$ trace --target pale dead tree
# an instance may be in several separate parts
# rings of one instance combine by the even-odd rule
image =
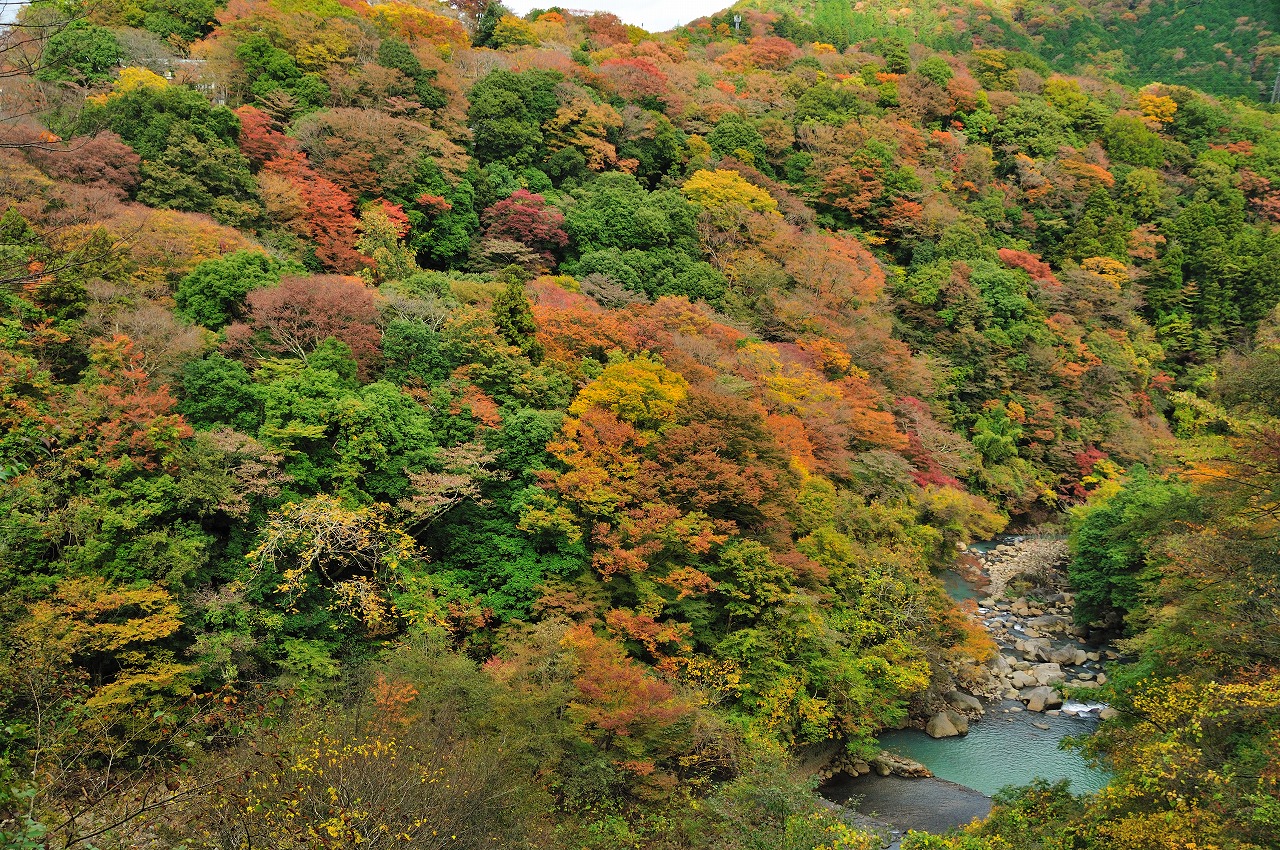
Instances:
[[[425,528],[456,506],[466,500],[482,502],[482,485],[489,482],[508,480],[510,474],[492,467],[497,456],[477,440],[441,450],[441,469],[437,471],[426,471],[408,474],[413,495],[400,501],[397,506],[407,515],[406,527],[413,529]]]

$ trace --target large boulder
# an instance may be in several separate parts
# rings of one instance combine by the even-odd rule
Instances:
[[[998,653],[994,653],[990,659],[986,662],[986,666],[995,673],[1001,675],[1006,675],[1010,672],[1012,668],[1010,659]]]
[[[946,702],[954,709],[963,712],[974,712],[980,714],[984,712],[983,706],[979,700],[973,696],[962,692],[958,690],[954,690],[945,695]]]
[[[1021,689],[1031,687],[1038,684],[1034,676],[1024,671],[1014,671],[1010,676],[1010,682],[1014,688],[1021,690]]]
[[[1060,647],[1051,651],[1049,658],[1050,662],[1058,664],[1074,664],[1077,650],[1073,647]]]
[[[1048,662],[1052,660],[1051,655],[1052,649],[1048,639],[1044,638],[1035,638],[1020,641],[1020,647],[1025,660],[1033,662]]]
[[[926,778],[934,775],[925,766],[911,759],[886,751],[883,751],[871,761],[871,767],[879,773],[881,768],[887,768],[889,774],[902,777],[915,778]]]
[[[926,725],[925,732],[930,736],[934,738],[954,737],[960,734],[960,732],[952,721],[949,712],[939,712],[932,717]]]
[[[1035,666],[1029,671],[1037,683],[1042,686],[1058,684],[1066,681],[1066,675],[1059,663],[1044,663]]]
[[[1051,614],[1038,616],[1028,620],[1026,625],[1041,631],[1051,632],[1064,630],[1071,622],[1070,618],[1061,615]]]
[[[1041,686],[1024,691],[1020,697],[1026,702],[1028,711],[1042,712],[1048,708],[1059,708],[1063,703],[1062,698],[1054,688],[1047,686]]]

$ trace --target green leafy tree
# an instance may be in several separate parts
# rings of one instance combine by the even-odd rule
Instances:
[[[200,264],[180,281],[174,297],[180,313],[190,320],[212,330],[217,330],[244,316],[244,298],[250,291],[278,283],[283,269],[280,264],[259,251],[237,251]]]
[[[541,344],[536,339],[537,326],[532,314],[532,310],[521,283],[513,279],[494,297],[491,309],[497,330],[507,342],[519,348],[523,354],[536,364],[542,359],[543,351]]]
[[[44,44],[39,67],[35,74],[36,79],[49,82],[67,81],[87,85],[97,84],[110,79],[120,63],[122,52],[116,37],[107,29],[79,19],[54,33]]]
[[[707,139],[713,151],[720,157],[735,157],[767,173],[771,171],[767,151],[763,138],[757,130],[736,112],[728,112],[718,121]]]
[[[540,162],[546,155],[541,124],[555,115],[558,105],[555,88],[561,77],[559,73],[546,71],[529,71],[521,73],[498,70],[490,72],[470,89],[468,117],[474,132],[475,155],[482,165],[499,161],[515,168]]]
[[[1080,622],[1090,622],[1137,611],[1142,604],[1147,581],[1155,575],[1148,572],[1148,558],[1153,540],[1178,520],[1192,520],[1199,513],[1194,496],[1187,485],[1176,481],[1166,481],[1154,476],[1141,467],[1135,467],[1120,492],[1083,510],[1072,536],[1073,557],[1068,569],[1073,589],[1077,593],[1076,616]]]
[[[87,106],[78,123],[81,128],[105,126],[118,134],[143,159],[138,199],[152,205],[188,211],[209,213],[225,223],[241,224],[256,220],[262,212],[248,161],[236,146],[240,121],[229,108],[211,105],[201,93],[181,86],[164,84],[163,79],[139,70],[134,75],[138,82],[120,83],[104,102]]]
[[[1164,145],[1159,136],[1150,130],[1139,118],[1128,116],[1114,116],[1105,126],[1103,138],[1108,154],[1114,159],[1131,165],[1152,168],[1160,168],[1165,162]]]
[[[298,111],[304,112],[320,108],[329,100],[330,89],[317,74],[305,74],[297,65],[293,57],[286,51],[274,46],[265,35],[255,33],[240,44],[236,51],[236,58],[240,61],[249,84],[249,94],[261,101],[280,91],[286,92],[293,98]]]

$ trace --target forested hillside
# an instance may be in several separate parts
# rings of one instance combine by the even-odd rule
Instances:
[[[818,803],[798,765],[827,746],[874,753],[876,732],[921,716],[942,686],[991,654],[990,640],[936,579],[961,544],[1037,523],[1073,528],[1079,621],[1115,626],[1135,662],[1115,670],[1104,697],[1123,712],[1086,746],[1115,768],[1115,784],[1092,798],[1040,787],[1008,798],[971,836],[915,839],[920,847],[1262,848],[1280,835],[1280,582],[1274,542],[1280,282],[1280,114],[1166,82],[1126,89],[1144,75],[1068,76],[1052,51],[1092,56],[1088,33],[991,14],[979,5],[937,7],[936,38],[826,1],[813,10],[729,12],[663,35],[560,8],[516,17],[497,4],[340,0],[62,0],[30,5],[0,43],[0,830],[4,846],[860,848],[879,845]]]
[[[1030,53],[1057,72],[1088,74],[1135,86],[1159,82],[1190,86],[1211,94],[1271,102],[1280,65],[1280,7],[1270,0],[1090,0],[1078,3],[1059,0],[969,0],[965,2],[862,0],[851,3],[840,0],[742,0],[734,8],[766,10],[781,15],[786,35],[803,32],[808,39],[843,46],[877,38],[892,37],[951,52],[996,48]]]

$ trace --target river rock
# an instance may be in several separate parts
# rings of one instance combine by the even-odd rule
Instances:
[[[1105,673],[1099,673],[1096,677],[1096,682],[1100,685],[1106,684],[1108,680]]]
[[[1061,647],[1052,650],[1049,654],[1049,661],[1056,664],[1071,664],[1075,663],[1076,651],[1073,647]]]
[[[1019,670],[1013,672],[1010,676],[1010,684],[1016,689],[1020,689],[1031,687],[1037,684],[1035,677],[1027,672]]]
[[[945,695],[945,699],[950,706],[958,711],[962,712],[967,711],[981,714],[985,711],[980,701],[973,696],[958,690],[954,690]]]
[[[1060,663],[1045,663],[1037,665],[1031,669],[1030,673],[1035,679],[1038,684],[1042,686],[1058,684],[1066,681],[1066,674],[1062,671]]]
[[[992,656],[986,663],[987,667],[995,673],[999,675],[1006,675],[1010,673],[1012,669],[1011,660],[997,653]]]
[[[1115,709],[1109,706],[1105,706],[1099,713],[1099,718],[1102,720],[1109,720],[1118,716],[1119,712]]]
[[[1056,708],[1062,705],[1062,699],[1055,689],[1047,686],[1041,686],[1023,691],[1021,697],[1027,704],[1027,710],[1041,712],[1048,708]]]
[[[951,718],[949,712],[939,712],[930,719],[926,725],[925,730],[930,737],[935,738],[953,737],[959,735],[960,731],[956,727]]]
[[[1031,725],[1035,728],[1039,729],[1043,731],[1047,731],[1051,728],[1049,724],[1038,722],[1033,722]]]
[[[1043,631],[1062,631],[1069,625],[1070,621],[1067,617],[1057,614],[1050,614],[1035,617],[1027,622],[1027,626]]]

